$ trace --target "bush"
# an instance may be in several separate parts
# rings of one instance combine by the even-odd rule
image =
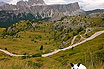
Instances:
[[[102,46],[99,46],[98,49],[100,50],[104,48],[103,44]]]
[[[84,30],[83,29],[81,26],[77,31],[78,33]]]
[[[6,47],[5,50],[8,50]]]
[[[47,42],[44,44],[47,45]]]
[[[22,59],[31,58],[30,56],[22,56]],[[26,53],[22,54],[25,55],[29,55]]]
[[[70,56],[76,54],[73,52],[68,55]]]
[[[40,50],[43,50],[43,45],[41,45]]]
[[[22,56],[22,60],[23,59],[31,58],[31,56]]]
[[[78,34],[75,32],[73,32],[73,36],[76,36]]]
[[[27,57],[26,56],[22,56],[22,59],[26,59]]]
[[[37,41],[33,41],[36,43],[37,43]]]
[[[33,54],[32,57],[41,57],[41,54]]]
[[[9,58],[0,58],[0,60],[9,60]]]
[[[85,35],[87,38],[90,37],[88,34]]]
[[[64,54],[59,57],[62,57],[63,58],[67,56],[68,55]]]
[[[2,35],[3,39],[8,33],[5,31],[3,31]]]

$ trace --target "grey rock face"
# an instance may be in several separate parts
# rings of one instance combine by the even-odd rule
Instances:
[[[28,7],[29,6],[27,2],[22,1],[18,1],[20,2],[17,2],[17,6],[20,7],[24,6],[22,7]]]
[[[29,7],[39,5],[46,5],[44,1],[42,0],[29,0],[27,1],[19,1],[17,4],[17,5]]]
[[[42,5],[40,4],[45,5],[45,2],[42,0],[38,0],[37,3],[38,4],[39,4]]]
[[[1,11],[2,10],[14,10],[18,9],[16,5],[4,4],[6,5],[0,6]]]
[[[24,19],[29,19],[27,17],[31,18],[32,19],[36,18],[37,19],[51,18],[50,21],[55,21],[60,19],[65,16],[78,16],[82,14],[83,12],[83,14],[86,13],[82,10],[80,8],[77,2],[75,3],[67,4],[59,5],[61,4],[55,5],[46,5],[44,1],[42,0],[37,0],[39,1],[35,0],[31,0],[27,1],[21,1],[16,4],[18,5],[11,5],[7,4],[3,6],[0,7],[0,10],[4,10],[7,11],[5,10],[11,11],[12,9],[12,13],[14,17],[16,17],[17,20],[19,16],[19,21],[21,19],[20,16],[24,16],[23,20]],[[5,13],[3,16],[6,16],[7,17]],[[0,16],[1,19],[3,17],[1,16]]]
[[[28,5],[33,6],[31,5],[36,5],[37,4],[37,0],[29,0],[28,3]]]
[[[16,10],[16,12],[21,13],[25,13],[23,12],[27,13],[31,13],[36,16],[38,16],[38,15],[42,17],[42,18],[49,17],[53,17],[54,16],[55,18],[56,15],[59,16],[57,15],[62,16],[68,16],[79,15],[84,11],[82,10],[81,10],[77,2],[75,3],[62,5],[58,4],[60,5],[46,5],[43,0],[37,0],[39,1],[35,0],[29,0],[28,2],[26,1],[21,1],[16,4],[18,5],[11,5],[7,4],[3,6],[0,7],[1,10]],[[31,6],[28,4],[31,3]]]

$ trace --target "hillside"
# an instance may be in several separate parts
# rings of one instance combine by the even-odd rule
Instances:
[[[96,9],[94,10],[86,11],[87,16],[94,18],[99,18],[97,17],[101,18],[104,18],[104,9]]]
[[[104,9],[94,9],[96,10],[92,10],[86,11],[87,16],[88,15],[93,13],[97,13],[100,12],[98,13],[104,12]]]
[[[86,65],[88,69],[103,69],[103,61],[104,47],[103,49],[104,42],[103,44],[104,38],[103,40],[104,36],[103,36],[104,34],[102,34],[102,35],[93,40],[87,42],[77,47],[72,50],[73,49],[65,51],[64,51],[49,57],[41,58],[38,57],[37,59],[37,57],[33,58],[25,59],[13,57],[10,57],[4,54],[4,56],[1,56],[1,60],[0,62],[3,62],[1,63],[0,64],[2,65],[1,69],[4,68],[4,69],[11,68],[9,69],[14,68],[19,68],[26,69],[30,68],[33,69],[39,66],[39,67],[41,66],[41,68],[47,68],[52,69],[50,68],[54,68],[58,69],[57,68],[61,69],[66,68],[66,69],[70,68],[70,64],[71,62],[75,63],[79,63],[79,62],[85,65],[85,67]],[[11,64],[8,64],[8,62],[11,62]],[[3,54],[2,51],[1,54]],[[96,45],[95,43],[96,41]],[[48,64],[47,62],[48,60]],[[40,65],[42,64],[42,66]],[[38,64],[35,64],[36,63]]]
[[[2,52],[0,52],[0,69],[8,69],[6,68],[12,69],[16,69],[14,68],[21,69],[19,68],[24,69],[44,69],[52,69],[50,68],[57,69],[66,69],[70,68],[70,63],[79,63],[79,62],[83,64],[89,69],[103,69],[103,64],[104,58],[103,60],[104,48],[104,34],[103,34],[92,40],[84,43],[74,48],[64,51],[62,51],[58,53],[48,57],[41,57],[41,55],[55,51],[57,49],[62,49],[74,44],[80,42],[94,34],[94,33],[99,31],[104,30],[103,26],[102,28],[103,20],[102,18],[92,18],[83,16],[72,16],[70,17],[65,17],[61,18],[61,20],[53,22],[38,21],[24,20],[18,22],[14,24],[7,28],[1,28],[0,31],[0,49],[6,50],[14,54],[21,55],[30,55],[26,57],[13,57],[9,56]],[[12,63],[7,63],[10,62]]]

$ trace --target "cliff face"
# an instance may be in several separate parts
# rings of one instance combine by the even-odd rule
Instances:
[[[59,5],[61,4],[57,5],[46,5],[44,1],[42,0],[31,0],[27,1],[20,1],[16,4],[18,5],[11,5],[7,4],[3,6],[0,7],[0,11],[1,10],[9,11],[5,13],[9,13],[11,11],[13,12],[11,13],[17,17],[18,14],[21,14],[21,16],[27,16],[27,14],[32,15],[30,16],[34,16],[34,18],[38,19],[51,18],[50,21],[55,21],[59,19],[64,16],[71,16],[76,15],[74,16],[79,15],[81,15],[84,11],[80,9],[80,8],[77,2],[75,3],[67,4]],[[3,17],[1,16],[0,16],[1,19]],[[3,16],[7,17],[4,15],[3,15]],[[27,19],[26,17],[25,19]]]

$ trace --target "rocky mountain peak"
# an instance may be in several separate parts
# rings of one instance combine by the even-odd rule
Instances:
[[[17,6],[26,6],[26,2],[24,1],[19,1],[18,3],[17,1]]]
[[[17,22],[15,21],[29,19],[31,20],[36,19],[41,19],[39,20],[43,19],[47,19],[45,20],[49,19],[49,21],[56,21],[61,19],[61,17],[68,16],[77,16],[81,15],[80,16],[85,14],[83,10],[81,10],[78,4],[78,2],[69,4],[65,4],[61,5],[60,4],[54,5],[46,5],[44,1],[42,0],[31,0],[27,1],[20,1],[16,4],[18,5],[11,5],[7,4],[9,5],[0,6],[0,10],[5,10],[6,12],[6,13],[1,11],[1,15],[2,14],[0,17],[0,18],[4,18],[2,16],[5,16],[4,21],[3,23],[3,19],[0,19],[3,27],[5,22],[7,25],[8,21],[10,24],[10,22],[12,20],[8,18],[13,18],[13,22],[11,22],[12,23]],[[13,14],[12,16],[9,16],[10,15]],[[7,15],[8,14],[9,14],[8,16]],[[9,11],[6,11],[7,10]],[[10,13],[11,11],[11,14]]]
[[[37,0],[28,0],[28,2],[32,2],[37,3]]]
[[[39,3],[45,5],[45,2],[42,0],[38,0],[37,3]]]
[[[46,5],[44,1],[42,0],[28,0],[28,4],[31,6],[42,5]]]
[[[46,5],[44,1],[42,0],[30,0],[26,1],[20,0],[22,1],[17,2],[17,4],[20,8],[20,6],[24,7],[22,6],[26,7],[29,7],[39,5]]]

